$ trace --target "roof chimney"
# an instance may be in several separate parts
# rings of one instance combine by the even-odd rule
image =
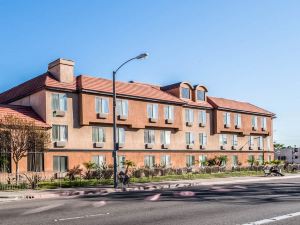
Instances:
[[[72,83],[74,80],[74,62],[70,60],[60,58],[48,64],[48,72],[50,72],[58,81],[68,83]]]

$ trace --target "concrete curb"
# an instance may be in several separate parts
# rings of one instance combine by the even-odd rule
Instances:
[[[243,179],[223,180],[210,181],[208,180],[198,180],[176,181],[171,181],[168,183],[155,183],[149,184],[139,184],[136,186],[116,189],[112,188],[94,188],[83,190],[60,190],[56,193],[42,193],[40,192],[34,193],[34,191],[31,193],[21,193],[17,195],[3,196],[0,195],[0,202],[6,202],[18,200],[25,200],[40,199],[61,198],[66,198],[82,196],[106,195],[110,193],[123,192],[149,191],[160,190],[165,190],[172,189],[189,187],[198,186],[226,185],[227,184],[256,182],[274,180],[282,180],[294,178],[300,178],[300,174],[298,175],[292,175],[281,177],[259,177]]]

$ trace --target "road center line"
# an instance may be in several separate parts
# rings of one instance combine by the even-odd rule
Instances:
[[[295,212],[297,213],[292,213],[284,215],[271,218],[267,219],[265,219],[257,221],[244,224],[241,225],[258,225],[270,223],[275,222],[282,220],[288,219],[293,217],[300,216],[300,212]]]
[[[63,218],[53,220],[56,222],[62,221],[73,220],[86,218],[100,216],[108,215],[111,213],[107,213],[103,214],[94,214],[81,216],[75,217]]]

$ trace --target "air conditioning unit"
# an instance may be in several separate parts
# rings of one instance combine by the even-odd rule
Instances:
[[[186,122],[186,126],[187,126],[191,127],[193,124],[193,122]]]
[[[149,118],[149,122],[152,123],[156,123],[157,122],[157,118]]]
[[[166,124],[173,124],[174,122],[174,120],[172,119],[166,119],[165,123],[166,121]]]
[[[169,148],[169,144],[162,144],[162,148],[164,149],[168,149]]]
[[[59,141],[55,142],[55,147],[65,147],[66,145],[66,141]]]
[[[192,144],[188,144],[187,147],[187,149],[191,149],[195,146]]]
[[[118,120],[127,120],[127,116],[123,115],[118,115]]]
[[[56,117],[64,117],[65,115],[65,111],[58,110],[54,110],[56,111],[53,111],[53,116]]]
[[[205,123],[201,123],[200,121],[199,126],[201,127],[205,127],[207,125]]]
[[[148,143],[144,146],[148,149],[152,149],[154,145],[152,143]]]
[[[200,149],[205,149],[207,147],[204,145],[200,145]]]
[[[104,143],[102,142],[95,142],[94,144],[94,148],[103,148],[104,147]]]
[[[104,119],[108,118],[108,114],[106,113],[97,113],[97,118],[100,119]]]

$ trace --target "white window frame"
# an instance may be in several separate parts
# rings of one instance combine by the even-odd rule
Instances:
[[[190,88],[185,87],[181,87],[181,94],[182,98],[189,99],[191,98],[191,92]],[[187,89],[188,91],[188,98],[184,97],[183,93],[184,92],[182,91]]]
[[[254,136],[249,136],[249,141],[248,139],[249,145],[249,147],[252,147],[253,149],[254,145]]]
[[[163,144],[170,145],[171,143],[171,131],[167,130],[162,130],[161,133],[161,144]]]
[[[149,119],[158,119],[158,104],[147,104],[147,114]]]
[[[233,167],[237,167],[238,165],[238,155],[232,155],[232,165]]]
[[[252,120],[251,125],[252,123],[252,128],[257,129],[258,127],[257,120],[257,116],[252,116]]]
[[[199,133],[199,141],[200,145],[205,147],[206,145],[207,147],[207,134],[203,132],[201,133]]]
[[[155,165],[155,156],[153,155],[145,155],[144,158],[144,166],[146,167],[153,168]]]
[[[236,147],[237,145],[238,147],[238,135],[234,134],[233,136],[232,134],[232,146]]]
[[[268,135],[267,140],[267,150],[269,150],[270,152],[271,148],[271,139]]]
[[[155,130],[145,129],[144,132],[144,143],[147,144],[155,144]]]
[[[235,114],[235,124],[236,128],[241,128],[242,126],[241,114]]]
[[[224,121],[224,125],[227,127],[230,127],[231,122],[230,113],[228,112],[224,112],[223,117]]]
[[[165,107],[164,105],[164,117],[165,119],[174,120],[174,106],[170,105],[166,105]]]
[[[98,166],[102,166],[106,164],[106,159],[105,155],[93,155],[92,158],[92,160],[90,160]]]
[[[194,119],[194,111],[191,109],[185,109],[185,122],[189,123],[193,123]]]
[[[219,141],[221,146],[224,146],[228,144],[227,135],[225,134],[219,134]]]
[[[95,97],[95,109],[96,113],[108,114],[109,112],[109,100],[108,98],[100,97]]]
[[[169,155],[162,155],[161,158],[161,165],[165,167],[166,168],[170,168],[172,164],[171,161],[171,156]]]
[[[128,100],[122,99],[117,99],[116,102],[116,108],[117,116],[129,117],[128,116],[128,108],[129,110],[128,104]]]
[[[262,129],[266,130],[267,128],[267,118],[266,117],[262,117],[261,119],[261,123]]]
[[[117,143],[121,144],[125,144],[126,136],[126,132],[124,128],[120,127],[118,127],[117,130]],[[119,137],[121,137],[120,140],[119,142]]]
[[[205,163],[207,160],[207,156],[205,155],[200,155],[199,158],[199,163],[201,167],[207,166],[205,164]]]
[[[199,123],[203,124],[202,125],[202,126],[206,126],[207,120],[207,114],[205,110],[200,110],[198,115],[199,115],[198,119],[199,117]]]
[[[65,93],[52,93],[51,98],[52,96],[52,110],[55,111],[62,111],[66,112],[67,110],[67,94]],[[56,101],[58,102],[55,102]]]
[[[258,147],[261,149],[265,148],[264,147],[264,143],[262,135],[261,137],[260,135],[257,139],[258,143]]]
[[[68,126],[66,125],[58,125],[54,124],[56,125],[52,125],[52,141],[56,142],[57,141],[68,141]],[[56,127],[58,134],[57,132],[57,137],[53,137],[56,136],[55,132],[54,134]]]
[[[97,126],[93,126],[92,129],[92,139],[93,143],[104,143],[106,139],[105,128]]]
[[[195,156],[193,155],[186,155],[186,165],[187,167],[191,167],[195,166]]]
[[[185,140],[187,145],[194,144],[195,140],[194,142],[194,136],[192,132],[185,132]]]

